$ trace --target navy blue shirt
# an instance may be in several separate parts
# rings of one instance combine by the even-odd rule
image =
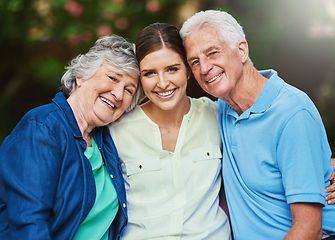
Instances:
[[[0,149],[0,239],[63,239],[72,239],[80,225],[86,217],[94,204],[96,194],[94,177],[90,163],[84,154],[86,143],[81,133],[71,108],[63,94],[58,92],[52,103],[34,109],[28,112],[4,141]],[[109,232],[109,239],[117,239],[127,223],[126,199],[124,181],[122,177],[120,161],[113,141],[106,127],[96,127],[92,133],[102,155],[118,196],[120,206]]]

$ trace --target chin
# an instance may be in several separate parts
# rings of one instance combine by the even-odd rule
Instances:
[[[176,105],[160,105],[159,108],[165,111],[167,111],[172,110],[176,108]]]

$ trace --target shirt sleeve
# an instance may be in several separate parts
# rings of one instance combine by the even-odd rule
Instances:
[[[3,196],[6,200],[9,227],[11,239],[42,239],[44,240],[51,239],[50,232],[50,220],[52,217],[52,208],[58,182],[61,160],[60,146],[55,140],[50,130],[42,123],[31,121],[26,126],[22,127],[20,133],[14,133],[1,147],[0,172],[0,180],[2,185]]]
[[[307,110],[301,110],[288,120],[282,131],[278,145],[277,153],[278,165],[282,175],[282,179],[288,204],[296,202],[303,202],[320,203],[325,205],[325,189],[323,167],[322,140],[320,129],[320,127],[311,115]]]

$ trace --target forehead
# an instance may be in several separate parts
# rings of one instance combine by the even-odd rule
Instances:
[[[107,73],[113,73],[119,75],[123,75],[125,74],[124,71],[121,70],[112,65],[107,63],[103,63],[100,67],[100,69],[101,69]]]
[[[223,43],[220,38],[218,31],[212,27],[208,26],[206,26],[199,29],[196,29],[192,31],[190,35],[189,34],[185,40],[185,48],[187,56],[188,56],[193,53],[198,51],[202,52],[206,51],[210,48],[218,48],[222,47]]]
[[[158,50],[152,52],[148,54],[141,60],[140,65],[140,66],[149,65],[166,64],[168,65],[182,62],[183,61],[180,55],[175,51],[169,48],[165,47]]]

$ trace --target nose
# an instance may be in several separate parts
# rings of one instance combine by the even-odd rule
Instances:
[[[116,84],[113,89],[112,91],[111,89],[111,93],[117,101],[121,101],[123,99],[124,87],[123,88],[122,84]]]
[[[158,77],[158,79],[157,86],[162,89],[166,89],[168,87],[169,83],[169,81],[165,79],[164,75],[163,74],[159,74]]]
[[[202,75],[204,75],[208,74],[211,69],[212,69],[212,65],[209,59],[203,58],[204,59],[199,60],[200,67],[200,71]]]

